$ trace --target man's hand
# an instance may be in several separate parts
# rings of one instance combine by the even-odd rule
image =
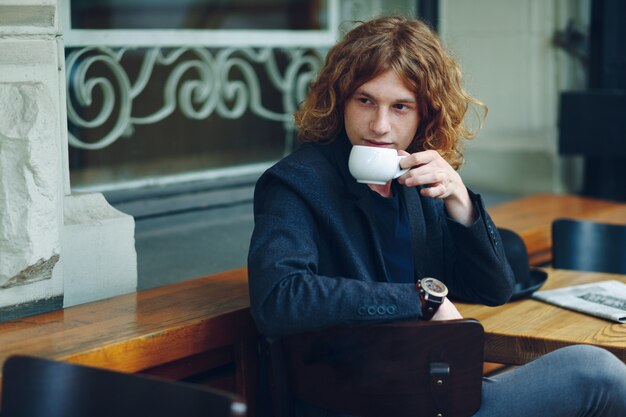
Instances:
[[[476,217],[475,211],[467,190],[460,176],[440,154],[433,150],[418,152],[411,154],[399,149],[398,154],[407,156],[400,161],[401,168],[411,168],[408,172],[398,178],[398,182],[408,187],[427,186],[420,190],[421,195],[432,198],[443,199],[449,216],[460,223],[466,225],[472,224]]]
[[[446,297],[441,305],[431,320],[432,321],[450,320],[457,319],[461,319],[463,318],[453,303]]]

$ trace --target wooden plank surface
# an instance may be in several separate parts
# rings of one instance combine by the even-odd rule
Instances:
[[[531,265],[542,265],[551,262],[551,225],[554,220],[561,217],[592,220],[620,224],[626,224],[626,204],[572,195],[536,194],[530,196],[495,205],[487,209],[497,227],[505,228],[518,232],[526,244]]]
[[[626,325],[575,312],[536,300],[526,299],[495,307],[488,307],[470,304],[458,303],[456,305],[463,316],[480,320],[485,329],[486,339],[485,353],[487,361],[511,364],[523,364],[555,349],[574,344],[588,344],[605,347],[626,363]],[[550,276],[542,289],[552,289],[567,286],[607,280],[618,280],[626,283],[626,275],[560,270],[545,268]]]
[[[256,339],[256,331],[250,316],[247,280],[247,270],[241,269],[90,303],[31,317],[0,323],[0,366],[10,355],[18,353],[56,359],[126,372],[138,372],[228,346],[233,346],[233,358],[240,343]]]
[[[598,211],[590,214],[585,219],[593,221],[608,223],[613,224],[626,224],[626,204],[621,203],[617,205],[617,206]]]

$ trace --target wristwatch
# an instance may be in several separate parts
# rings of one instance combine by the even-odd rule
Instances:
[[[416,286],[420,298],[422,318],[425,320],[430,320],[434,315],[443,302],[448,293],[448,290],[444,283],[434,278],[427,277],[417,281]]]

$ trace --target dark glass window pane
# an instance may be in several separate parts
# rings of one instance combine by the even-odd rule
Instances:
[[[70,173],[73,186],[80,187],[260,163],[276,160],[291,150],[294,133],[287,119],[303,95],[302,90],[321,64],[320,51],[274,48],[271,43],[262,48],[248,48],[244,46],[224,47],[209,44],[169,47],[149,44],[129,47],[107,47],[105,32],[94,32],[103,38],[93,46],[66,48],[68,79],[68,112],[70,140]],[[328,30],[328,0],[70,0],[72,29],[117,30],[147,30],[174,29],[159,34],[160,45],[167,45],[168,36],[176,37],[177,30],[286,30],[296,32],[306,30]]]
[[[68,59],[75,64],[68,66],[69,134],[88,146],[106,143],[105,138],[117,129],[119,133],[110,144],[92,150],[70,145],[69,151],[72,186],[96,185],[182,173],[268,162],[279,159],[291,149],[293,133],[285,126],[286,120],[272,120],[257,113],[262,111],[289,118],[299,99],[278,90],[268,71],[267,62],[256,62],[251,57],[270,59],[279,74],[294,73],[293,88],[297,87],[300,74],[314,73],[322,60],[316,51],[302,51],[317,64],[313,66],[294,60],[292,50],[243,48],[232,50],[222,66],[212,65],[207,56],[216,56],[224,50],[199,48],[160,48],[158,62],[150,66],[150,77],[139,82],[154,49],[148,48],[121,49],[91,48],[81,49],[67,48]],[[245,111],[235,117],[221,117],[244,105]],[[173,106],[163,115],[168,102]],[[253,98],[258,95],[260,101],[255,104]],[[114,63],[111,55],[119,57]],[[72,58],[77,52],[81,58]]]
[[[71,12],[72,28],[77,29],[229,29],[252,30],[320,30],[327,29],[327,17],[325,0],[180,0],[71,0]]]

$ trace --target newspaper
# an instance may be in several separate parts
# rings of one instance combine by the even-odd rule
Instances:
[[[590,284],[587,284],[565,287],[553,290],[548,290],[535,292],[532,297],[562,307],[595,316],[622,323],[626,323],[626,284],[615,280],[609,280]]]

